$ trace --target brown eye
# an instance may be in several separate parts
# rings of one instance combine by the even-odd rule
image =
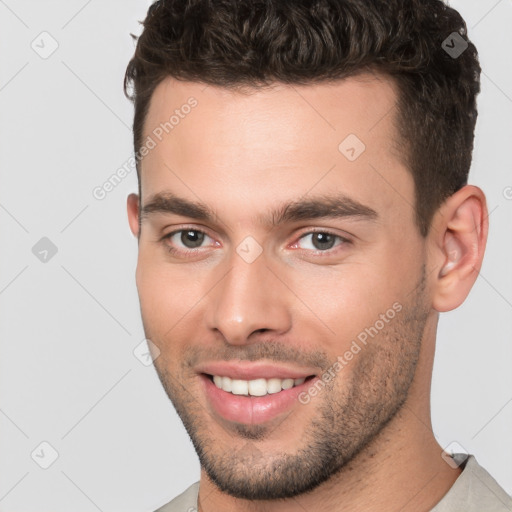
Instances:
[[[207,248],[206,242],[212,245],[213,240],[204,232],[200,230],[188,228],[177,230],[164,236],[162,240],[167,248],[171,253],[178,254],[197,253],[196,249],[203,249]]]
[[[336,237],[330,234],[318,232],[312,234],[312,242],[313,246],[319,250],[326,250],[331,249],[334,245]]]
[[[341,236],[326,232],[319,231],[317,232],[311,232],[304,235],[299,239],[298,246],[302,249],[306,249],[320,251],[324,252],[344,243],[348,243],[348,241]]]
[[[204,240],[205,234],[202,232],[195,230],[182,230],[181,233],[180,240],[186,248],[190,249],[200,247]]]

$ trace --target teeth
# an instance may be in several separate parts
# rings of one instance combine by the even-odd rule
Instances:
[[[263,396],[267,394],[267,386],[266,379],[261,378],[261,379],[252,380],[248,382],[248,393],[252,396]]]
[[[221,386],[223,390],[230,392],[232,391],[232,380],[228,377],[221,377],[222,381],[222,386]],[[216,385],[219,387],[220,387],[218,384]]]
[[[231,392],[236,395],[247,395],[248,393],[248,381],[233,379],[231,383],[232,387],[232,388]]]
[[[294,380],[292,379],[284,379],[281,385],[283,390],[289,389],[293,387],[294,385]]]
[[[217,388],[230,392],[236,395],[255,396],[264,396],[267,394],[273,394],[293,387],[304,383],[305,378],[292,379],[290,378],[283,379],[275,378],[267,379],[261,378],[248,381],[239,379],[231,379],[230,377],[214,375],[213,381]]]
[[[277,378],[267,379],[267,393],[272,394],[280,392],[282,389],[282,385],[281,387],[282,380]]]

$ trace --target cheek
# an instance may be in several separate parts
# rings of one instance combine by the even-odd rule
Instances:
[[[136,275],[137,286],[141,308],[142,316],[147,333],[161,344],[169,339],[181,339],[187,328],[191,327],[191,320],[200,306],[199,300],[206,293],[200,279],[194,279],[194,274],[192,270],[185,271],[182,265],[170,265],[165,262],[159,262],[157,257],[148,257],[141,251],[139,258]],[[192,322],[196,328],[197,323]]]
[[[381,315],[394,317],[395,311],[407,300],[417,283],[421,262],[419,254],[411,255],[407,258],[401,258],[399,249],[388,245],[373,252],[371,256],[362,256],[338,267],[310,267],[307,272],[297,269],[290,275],[292,288],[298,299],[297,303],[298,309],[294,320],[302,332],[317,330],[317,339],[320,332],[326,333],[326,349],[334,359],[346,350],[354,338],[378,322],[377,327],[381,327],[382,322]]]
[[[307,331],[316,332],[317,342],[324,337],[326,344],[325,349],[333,361],[348,348],[352,339],[369,324],[375,322],[382,308],[390,301],[383,292],[387,294],[387,290],[379,290],[372,276],[366,271],[366,267],[355,265],[347,265],[335,271],[312,272],[307,279],[298,279],[293,289],[298,297],[307,307],[299,310],[296,316],[295,321],[301,332]],[[319,337],[320,332],[325,332],[325,336]]]

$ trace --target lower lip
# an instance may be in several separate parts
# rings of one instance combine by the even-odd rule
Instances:
[[[261,424],[271,420],[292,408],[294,404],[298,403],[298,395],[311,385],[315,379],[308,379],[302,384],[275,394],[269,394],[260,397],[240,395],[235,395],[218,388],[207,375],[201,375],[206,395],[215,412],[226,420],[233,422],[244,424]]]

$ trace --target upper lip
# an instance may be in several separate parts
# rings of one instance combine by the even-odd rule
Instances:
[[[245,380],[254,380],[260,378],[270,379],[273,378],[282,378],[280,379],[290,378],[295,379],[308,377],[317,373],[319,369],[300,367],[295,367],[279,364],[274,364],[266,362],[248,362],[238,361],[234,362],[222,361],[217,362],[212,362],[199,365],[195,368],[197,372],[210,375],[224,376],[236,379]]]

